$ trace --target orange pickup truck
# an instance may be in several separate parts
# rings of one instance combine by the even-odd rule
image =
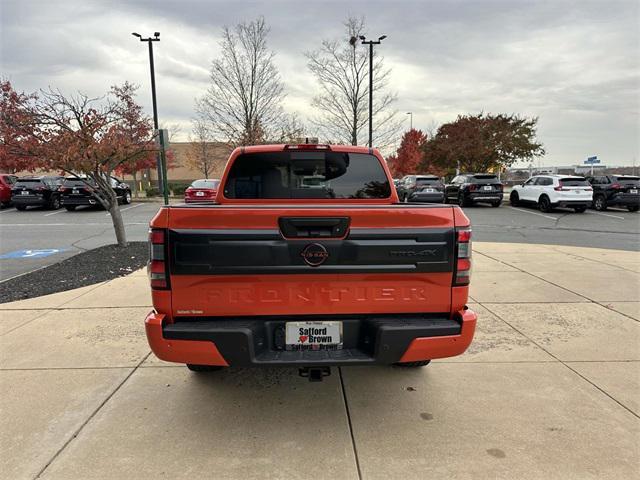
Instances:
[[[149,273],[154,309],[146,318],[146,332],[152,351],[162,360],[186,364],[193,371],[206,371],[232,366],[295,366],[312,381],[330,374],[330,366],[386,364],[423,367],[432,359],[459,355],[467,349],[474,335],[477,315],[466,306],[471,268],[471,233],[469,220],[457,205],[400,203],[385,161],[377,150],[363,147],[306,144],[302,145],[263,145],[234,149],[226,166],[214,204],[164,205],[151,221]]]

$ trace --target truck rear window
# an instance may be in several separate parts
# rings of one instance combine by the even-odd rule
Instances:
[[[284,151],[282,152],[249,153],[238,156],[230,170],[224,189],[226,198],[247,199],[335,199],[346,198],[371,199],[388,198],[392,192],[386,175],[380,162],[374,155],[328,151],[324,152]]]

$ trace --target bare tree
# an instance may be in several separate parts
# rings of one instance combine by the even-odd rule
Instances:
[[[369,90],[368,67],[369,57],[368,50],[356,40],[365,33],[365,18],[348,17],[344,24],[345,28],[345,36],[338,40],[323,40],[320,49],[304,53],[308,62],[308,67],[319,83],[320,93],[314,97],[312,104],[319,112],[319,116],[310,120],[322,135],[337,143],[345,143],[355,145],[366,143],[369,110],[368,99]],[[379,55],[374,57],[373,72],[374,81],[373,90],[374,101],[373,106],[374,141],[380,149],[396,143],[402,128],[401,122],[397,120],[397,111],[392,108],[397,96],[388,90],[390,70],[384,67],[383,58]]]
[[[211,123],[213,136],[224,139],[234,144],[256,144],[261,143],[279,129],[284,117],[284,113],[281,104],[285,96],[283,84],[273,60],[275,54],[267,48],[267,37],[269,30],[262,16],[254,21],[239,24],[232,29],[224,27],[221,44],[221,57],[212,61],[210,77],[211,83],[207,93],[196,101],[196,109],[203,118]]]
[[[213,137],[210,125],[201,117],[196,117],[192,122],[192,131],[189,137],[191,145],[187,154],[187,161],[190,166],[203,173],[204,178],[210,178],[210,174],[213,170],[214,162],[213,151],[212,147]]]

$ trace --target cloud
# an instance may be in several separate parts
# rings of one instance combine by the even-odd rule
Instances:
[[[264,15],[271,28],[269,41],[288,93],[284,108],[305,117],[312,117],[311,100],[317,87],[306,68],[305,51],[316,48],[322,39],[344,36],[342,22],[347,15],[366,15],[368,36],[389,35],[376,51],[392,69],[391,86],[398,94],[397,107],[401,115],[412,110],[414,126],[419,128],[452,120],[459,114],[484,112],[512,112],[539,117],[539,136],[549,153],[542,163],[570,165],[595,152],[608,163],[629,164],[639,155],[638,128],[640,55],[638,25],[639,7],[636,1],[387,1],[280,1],[272,2],[212,1],[134,1],[105,2],[73,0],[54,2],[9,0],[2,3],[2,75],[9,77],[18,89],[32,90],[50,85],[69,92],[80,90],[96,96],[106,91],[110,85],[128,80],[140,85],[139,100],[149,113],[151,109],[147,47],[129,34],[135,30],[146,36],[160,30],[162,40],[154,46],[160,122],[181,124],[182,138],[189,133],[195,97],[202,95],[207,87],[210,62],[218,54],[220,28]]]

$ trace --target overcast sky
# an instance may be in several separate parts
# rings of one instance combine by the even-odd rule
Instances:
[[[160,123],[181,125],[180,139],[187,139],[195,99],[207,89],[209,64],[219,53],[220,28],[264,15],[271,28],[269,40],[288,93],[285,108],[304,118],[314,114],[309,104],[317,86],[307,71],[303,52],[317,47],[321,40],[344,36],[342,22],[347,15],[365,15],[368,36],[389,36],[378,50],[392,70],[392,87],[398,94],[397,109],[409,124],[407,112],[412,110],[414,127],[423,128],[453,120],[460,114],[484,112],[520,114],[539,117],[539,137],[548,152],[541,165],[580,164],[587,156],[597,155],[608,165],[631,165],[634,157],[639,164],[640,45],[638,1],[435,1],[272,1],[268,2],[180,1],[66,1],[0,0],[2,76],[11,80],[16,89],[28,91],[51,86],[70,93],[78,90],[98,96],[111,86],[128,80],[141,86],[138,99],[151,115],[149,70],[146,46],[130,35],[135,31],[147,36],[160,30],[162,40],[154,46]]]

